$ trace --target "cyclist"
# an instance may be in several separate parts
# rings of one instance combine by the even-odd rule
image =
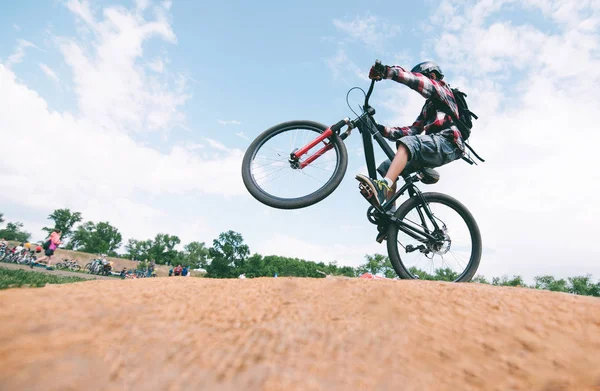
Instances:
[[[441,166],[461,158],[464,153],[464,145],[460,132],[449,115],[437,109],[433,100],[438,100],[447,105],[459,119],[458,108],[453,94],[449,86],[443,81],[444,75],[439,66],[435,62],[427,61],[415,65],[410,72],[399,66],[376,65],[370,68],[369,78],[376,81],[387,79],[401,83],[416,91],[427,99],[413,125],[402,127],[389,127],[378,125],[378,129],[385,138],[397,142],[397,153],[392,161],[388,160],[382,163],[377,170],[385,178],[381,180],[373,179],[361,174],[356,176],[357,180],[370,187],[373,194],[369,200],[374,206],[379,207],[396,192],[396,181],[401,173],[411,173],[423,168],[432,168]],[[383,240],[383,235],[379,234],[378,241]]]
[[[30,263],[30,267],[33,268],[34,264],[42,263],[42,261],[45,261],[47,270],[52,270],[51,261],[55,251],[62,242],[60,241],[61,233],[60,229],[55,228],[50,235],[49,240],[50,241],[48,249],[44,252],[45,256],[35,261]]]

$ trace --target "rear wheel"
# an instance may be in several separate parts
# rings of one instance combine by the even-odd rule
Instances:
[[[296,209],[313,205],[330,195],[340,184],[345,174],[348,162],[347,150],[340,136],[336,134],[316,145],[297,161],[290,159],[291,153],[314,140],[327,129],[326,125],[311,121],[289,121],[275,126],[263,132],[249,146],[243,159],[242,168],[242,178],[247,189],[254,198],[266,205],[280,209]],[[318,152],[318,158],[301,168],[306,159]]]
[[[419,197],[411,197],[401,205],[395,213],[395,217],[407,224],[427,232],[436,237],[435,241],[419,241],[400,230],[396,224],[389,224],[387,232],[387,246],[390,260],[399,277],[403,279],[414,279],[437,280],[460,282],[467,282],[472,279],[478,268],[480,261],[482,249],[481,235],[477,224],[474,218],[464,205],[457,200],[445,194],[431,192],[422,194],[425,199],[437,225],[437,230],[425,211],[424,206]]]

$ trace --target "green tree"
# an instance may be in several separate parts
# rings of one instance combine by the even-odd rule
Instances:
[[[67,246],[68,249],[72,250],[98,254],[107,254],[111,256],[117,255],[115,250],[120,247],[122,241],[122,237],[117,228],[111,225],[107,222],[100,222],[96,224],[90,221],[88,221],[77,228],[74,233],[71,240]]]
[[[388,256],[380,254],[375,254],[373,255],[365,255],[366,263],[357,267],[356,271],[358,275],[365,273],[370,273],[374,275],[378,274],[383,276],[387,278],[396,278],[397,274],[394,269]]]
[[[149,250],[152,246],[152,240],[141,240],[129,239],[125,247],[127,257],[130,259],[139,261],[147,259]]]
[[[490,284],[489,282],[484,276],[480,275],[477,275],[473,278],[472,278],[471,282],[485,284]]]
[[[127,244],[125,246],[126,253],[131,259],[138,260],[149,260],[154,259],[157,264],[170,264],[181,263],[183,255],[174,248],[180,243],[180,239],[176,236],[162,233],[158,233],[154,239],[141,240],[129,239]]]
[[[26,242],[30,240],[31,234],[22,230],[24,224],[20,222],[8,222],[5,228],[0,230],[0,238],[3,238],[7,240],[22,242]]]
[[[591,275],[585,276],[568,277],[569,283],[568,292],[573,294],[593,296],[600,297],[600,282],[594,284],[591,279]]]
[[[147,254],[148,260],[153,259],[155,260],[157,264],[168,264],[172,265],[179,261],[180,255],[178,251],[174,248],[182,241],[176,236],[162,233],[158,233],[152,242]]]
[[[62,239],[67,239],[72,236],[73,232],[73,228],[76,223],[82,221],[82,217],[80,212],[72,212],[68,209],[56,209],[47,218],[54,221],[54,227],[47,227],[41,228],[49,234],[56,228],[60,229]]]
[[[492,280],[492,285],[501,286],[509,286],[518,287],[516,286],[523,287],[529,287],[524,282],[521,276],[512,276],[514,277],[509,279],[507,276],[503,276],[501,277],[494,277]]]
[[[250,253],[249,247],[243,243],[243,239],[242,235],[236,232],[231,230],[219,234],[219,237],[213,241],[213,245],[209,250],[209,256],[213,259],[207,266],[207,277],[220,278],[228,278],[235,277],[244,272],[244,263]]]
[[[366,273],[370,273],[374,275],[378,274],[384,270],[385,256],[381,254],[375,254],[373,255],[365,255],[366,263],[360,265],[357,269],[359,275]]]
[[[206,269],[208,260],[209,253],[209,249],[206,247],[204,242],[199,242],[195,241],[191,242],[184,246],[184,251],[182,255],[182,260],[184,265],[196,268],[200,267]]]
[[[5,221],[3,217],[3,213],[0,213],[0,224],[1,224]]]
[[[547,290],[561,292],[568,292],[567,282],[563,279],[557,280],[552,276],[536,276],[534,279],[534,288],[537,289]]]

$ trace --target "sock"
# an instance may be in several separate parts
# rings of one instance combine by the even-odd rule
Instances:
[[[386,177],[385,176],[384,181],[389,185],[387,186],[392,187],[393,185],[393,181],[390,179]]]

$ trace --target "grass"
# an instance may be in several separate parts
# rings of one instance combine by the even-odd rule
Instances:
[[[15,270],[0,268],[0,289],[6,289],[16,287],[22,287],[26,286],[33,287],[42,287],[46,284],[59,284],[79,282],[88,280],[78,277],[52,275],[33,271]]]

